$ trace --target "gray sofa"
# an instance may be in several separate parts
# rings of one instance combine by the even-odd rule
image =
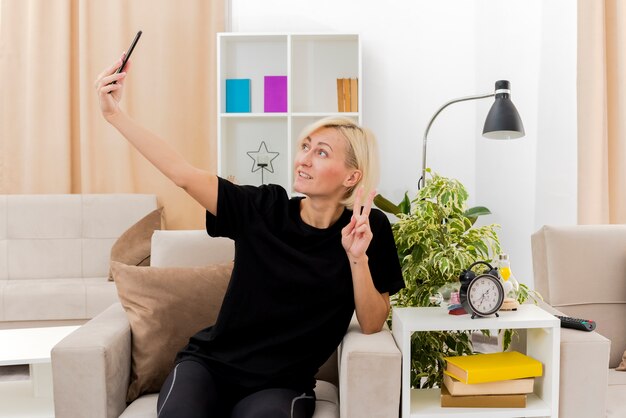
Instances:
[[[38,195],[0,195],[0,329],[7,328],[84,323],[118,300],[114,283],[107,281],[111,246],[122,233],[140,219],[158,207],[156,196],[136,194],[42,194]]]
[[[626,317],[626,225],[577,225],[573,226],[545,226],[532,235],[532,247],[535,288],[541,293],[548,304],[547,310],[558,314],[596,320],[597,326],[595,332],[585,332],[562,328],[561,338],[560,416],[568,418],[587,418],[596,417],[619,418],[626,417],[626,371],[616,370],[626,349],[626,327],[623,322]]]
[[[55,412],[57,418],[118,418],[156,418],[157,394],[144,395],[127,405],[125,401],[131,369],[131,333],[128,318],[120,304],[115,304],[71,334],[53,348],[52,359]],[[317,375],[317,400],[314,418],[364,418],[396,418],[399,412],[401,356],[390,332],[387,328],[377,334],[363,335],[354,319],[335,356],[331,357]],[[231,261],[233,257],[234,247],[231,240],[211,238],[203,231],[155,231],[152,240],[151,265],[156,267],[195,266]]]

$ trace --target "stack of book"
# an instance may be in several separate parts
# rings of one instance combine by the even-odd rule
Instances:
[[[444,372],[444,384],[441,390],[441,407],[497,407],[526,408],[527,394],[533,392],[534,378],[542,375],[543,367],[541,362],[519,352],[512,351],[498,353],[478,354],[466,356],[446,357],[446,368]]]
[[[358,79],[345,78],[336,79],[337,81],[338,112],[358,112]]]

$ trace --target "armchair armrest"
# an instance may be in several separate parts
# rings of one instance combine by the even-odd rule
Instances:
[[[399,413],[401,388],[401,354],[387,325],[380,332],[367,335],[363,334],[354,316],[340,347],[339,360],[340,416],[344,418],[370,417],[375,418],[389,418],[398,417]]]
[[[559,398],[559,417],[605,417],[605,402],[607,393],[610,346],[610,340],[595,332],[586,332],[565,328],[561,328],[560,359]],[[544,302],[540,302],[539,307],[554,315],[566,315]]]
[[[116,303],[65,338],[54,347],[51,351],[55,412],[56,418],[107,418],[118,417],[126,407],[126,396],[131,366],[131,333],[127,317],[120,303]]]

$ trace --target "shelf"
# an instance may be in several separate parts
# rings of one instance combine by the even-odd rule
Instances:
[[[357,37],[347,35],[343,37],[335,36],[322,36],[316,37],[294,36],[292,40],[291,61],[292,85],[291,97],[292,101],[292,112],[323,112],[337,109],[337,78],[355,78],[360,79],[360,45]]]
[[[312,117],[319,118],[331,116],[337,116],[346,117],[359,118],[359,112],[294,112],[290,114],[294,117]]]
[[[467,408],[445,407],[440,407],[440,389],[411,389],[411,418],[442,417],[457,417],[461,416],[465,418],[499,418],[518,417],[522,415],[525,417],[541,417],[550,416],[550,406],[533,393],[528,395],[526,408]]]
[[[291,38],[295,41],[327,42],[348,41],[358,42],[358,35],[352,34],[294,34]]]
[[[288,190],[289,184],[288,174],[291,168],[288,146],[284,139],[288,135],[286,122],[278,118],[245,118],[241,119],[225,118],[221,120],[221,132],[228,141],[222,141],[220,149],[220,177],[235,176],[238,184],[261,184],[261,171],[252,172],[254,162],[246,152],[258,150],[262,140],[266,145],[269,152],[279,152],[278,157],[272,161],[273,174],[266,169],[263,174],[263,180],[265,184],[271,183],[278,184]]]
[[[302,34],[220,33],[217,38],[217,97],[218,175],[223,177],[234,176],[239,184],[261,185],[261,176],[259,172],[252,173],[252,160],[245,152],[257,149],[261,141],[265,141],[269,151],[280,152],[279,157],[273,163],[274,173],[264,172],[263,182],[279,184],[291,194],[293,161],[297,150],[298,135],[308,125],[324,117],[335,116],[348,117],[361,124],[361,112],[337,112],[337,78],[361,78],[361,53],[359,36],[355,34]],[[270,75],[287,76],[287,112],[275,113],[264,113],[264,77]],[[250,79],[250,113],[226,113],[226,79],[234,78]],[[359,81],[359,109],[361,109],[362,85]]]
[[[219,117],[224,118],[274,118],[291,116],[295,118],[319,118],[333,116],[359,118],[359,112],[297,112],[289,113],[269,112],[267,113],[220,113]]]
[[[535,305],[522,305],[517,311],[499,312],[499,317],[478,318],[473,319],[468,315],[449,315],[447,309],[440,307],[406,308],[394,308],[392,312],[392,333],[402,354],[402,417],[432,417],[443,416],[466,417],[516,417],[520,416],[531,417],[558,417],[558,398],[560,351],[560,320]],[[412,334],[416,332],[433,331],[468,331],[482,329],[526,329],[526,354],[540,361],[543,365],[543,375],[535,378],[534,393],[529,395],[526,408],[445,408],[440,407],[440,390],[410,389],[411,342]]]
[[[394,312],[402,321],[403,326],[409,329],[424,331],[476,330],[485,329],[513,329],[561,326],[559,320],[552,315],[534,305],[521,305],[518,311],[502,311],[498,313],[499,317],[478,318],[473,319],[468,315],[449,315],[446,309],[439,307],[415,308],[395,308]]]
[[[222,113],[218,116],[221,118],[285,118],[289,115],[286,113]]]
[[[221,42],[218,42],[218,80],[219,112],[226,108],[226,98],[225,79],[251,79],[250,92],[252,113],[263,113],[264,106],[263,99],[265,76],[276,75],[286,76],[288,72],[288,36],[220,36]]]
[[[32,380],[22,380],[20,381],[12,381],[0,382],[0,405],[3,405],[0,409],[0,418],[54,418],[54,403],[52,397],[37,397],[33,396]]]
[[[243,43],[241,42],[250,43],[279,42],[286,42],[287,38],[286,34],[258,33],[248,33],[244,34],[233,32],[225,32],[218,35],[226,42],[230,42]]]

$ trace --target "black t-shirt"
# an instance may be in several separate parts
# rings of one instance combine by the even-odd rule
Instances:
[[[238,186],[220,178],[218,188],[217,217],[207,212],[206,225],[209,235],[229,237],[235,241],[235,261],[231,279],[216,324],[196,334],[178,356],[179,361],[189,359],[199,361],[223,378],[248,388],[289,387],[305,390],[314,387],[314,375],[341,342],[355,309],[351,271],[346,253],[341,244],[341,230],[350,220],[353,211],[345,209],[338,221],[327,229],[318,229],[305,224],[300,217],[300,197],[290,199],[282,187],[276,185],[258,186]],[[372,208],[370,220],[373,238],[367,251],[370,269],[377,291],[393,294],[405,286],[388,218],[380,211]]]

